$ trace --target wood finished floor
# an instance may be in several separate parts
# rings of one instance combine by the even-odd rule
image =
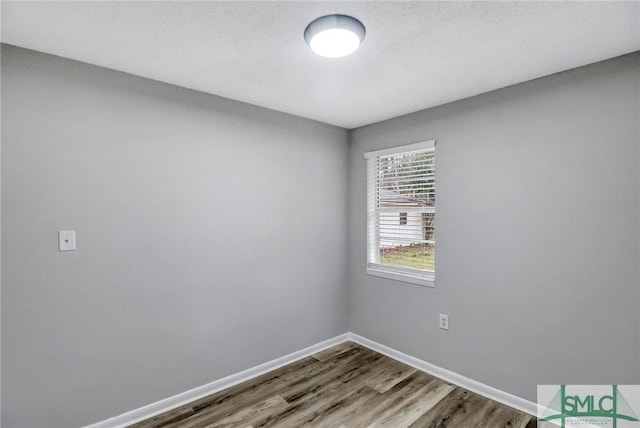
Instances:
[[[535,428],[537,422],[531,416],[448,383],[352,342],[347,342],[258,377],[131,426],[136,428],[267,427],[386,427],[398,428],[411,427],[465,428],[484,427]]]

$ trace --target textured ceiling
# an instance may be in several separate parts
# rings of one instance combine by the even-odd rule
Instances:
[[[370,2],[366,1],[336,2],[213,2],[14,2],[2,1],[2,42],[78,60],[246,102],[348,128],[356,127],[634,51],[640,50],[640,2]],[[303,40],[303,31],[311,20],[328,13],[350,14],[361,20],[367,28],[367,36],[361,48],[353,55],[339,59],[325,59],[312,54]]]

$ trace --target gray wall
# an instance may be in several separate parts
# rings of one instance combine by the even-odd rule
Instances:
[[[640,303],[638,263],[640,259],[639,54],[626,56],[352,131],[350,153],[345,130],[88,65],[2,45],[2,421],[4,427],[75,426],[98,421],[203,384],[337,335],[348,329],[425,360],[533,401],[537,383],[640,383]],[[365,151],[431,139],[438,139],[437,281],[435,290],[365,275]],[[76,229],[78,252],[57,252],[57,230]],[[450,331],[436,328],[439,312],[450,314]]]
[[[638,242],[639,232],[639,146],[640,54],[633,54],[354,130],[350,152],[350,199],[349,330],[419,358],[535,402],[537,383],[640,383]],[[371,277],[365,274],[366,238],[365,162],[363,152],[436,138],[437,188],[436,289]],[[450,315],[450,331],[438,330],[438,312]]]
[[[69,427],[95,422],[181,392],[300,349],[346,331],[346,199],[348,132],[339,128],[80,63],[2,45],[2,411],[4,427]],[[76,229],[78,251],[65,254],[57,252],[57,230]]]

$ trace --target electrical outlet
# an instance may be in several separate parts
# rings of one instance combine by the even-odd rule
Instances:
[[[59,252],[71,251],[75,251],[76,249],[75,231],[69,230],[65,231],[59,231],[58,235],[59,239]]]
[[[447,330],[449,329],[449,322],[448,315],[446,314],[439,314],[439,325],[440,329]]]

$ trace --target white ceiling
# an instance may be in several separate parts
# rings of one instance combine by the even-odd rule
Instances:
[[[201,2],[16,2],[2,1],[2,42],[110,68],[242,101],[348,128],[356,127],[634,51],[640,50],[640,2],[430,2],[424,1],[274,2],[219,1]],[[367,28],[366,40],[356,54],[340,59],[327,59],[313,55],[303,40],[303,31],[308,23],[319,16],[331,13],[350,14],[361,20]]]

